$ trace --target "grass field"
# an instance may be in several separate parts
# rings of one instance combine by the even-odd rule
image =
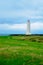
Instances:
[[[43,36],[0,36],[0,65],[43,65]]]

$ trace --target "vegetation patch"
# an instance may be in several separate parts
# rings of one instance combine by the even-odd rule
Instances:
[[[43,65],[43,36],[0,36],[0,65]]]

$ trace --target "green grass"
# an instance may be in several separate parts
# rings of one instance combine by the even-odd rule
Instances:
[[[0,65],[43,65],[43,36],[0,36]],[[35,40],[35,41],[34,42],[34,40]]]

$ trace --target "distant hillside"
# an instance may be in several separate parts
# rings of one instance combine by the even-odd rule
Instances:
[[[43,36],[43,34],[33,34],[29,35],[23,34],[10,34],[10,36],[20,36],[18,35],[23,36]]]

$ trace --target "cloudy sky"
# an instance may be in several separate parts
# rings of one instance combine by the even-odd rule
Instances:
[[[28,18],[30,20],[31,26],[31,33],[33,34],[37,33],[35,34],[42,34],[43,32],[43,0],[0,0],[0,34],[17,34],[15,33],[20,34],[22,33],[23,34],[27,33],[26,32],[26,25]]]

